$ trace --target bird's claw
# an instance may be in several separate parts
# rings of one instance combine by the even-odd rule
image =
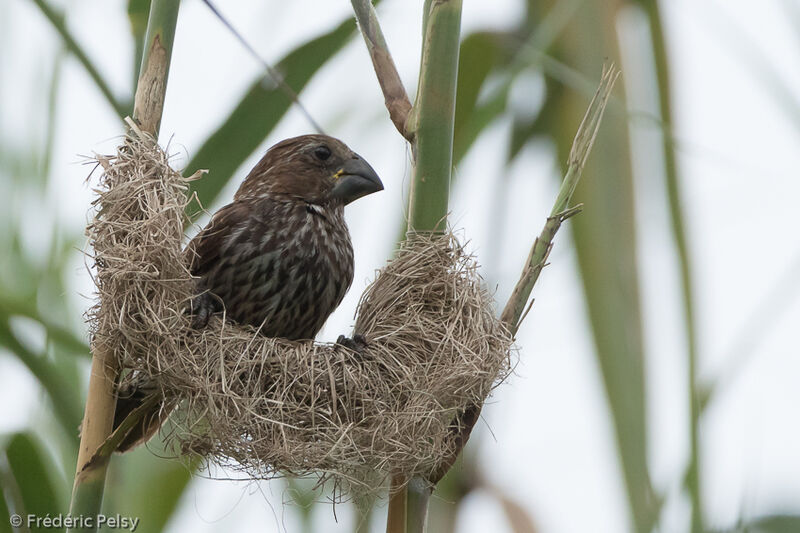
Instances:
[[[365,348],[369,345],[366,338],[359,334],[356,334],[351,338],[342,335],[339,336],[335,344],[349,349],[358,353],[363,353]]]
[[[215,310],[213,299],[208,292],[204,292],[192,299],[189,310],[192,317],[191,327],[194,329],[202,329],[206,327],[211,317]]]

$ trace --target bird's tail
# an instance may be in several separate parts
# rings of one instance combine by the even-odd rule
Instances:
[[[129,451],[151,439],[160,428],[170,414],[171,409],[167,407],[162,400],[154,398],[158,393],[154,387],[141,382],[119,388],[113,428],[115,431],[133,411],[147,403],[149,404],[146,408],[140,419],[128,432],[115,451],[121,453]]]

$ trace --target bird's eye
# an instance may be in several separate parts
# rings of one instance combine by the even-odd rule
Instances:
[[[314,149],[314,154],[316,158],[323,161],[328,159],[331,155],[331,150],[326,146],[322,145]]]

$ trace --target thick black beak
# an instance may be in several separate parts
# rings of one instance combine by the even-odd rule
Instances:
[[[331,192],[331,196],[342,201],[345,205],[361,197],[384,189],[383,184],[372,167],[360,157],[357,156],[346,161],[342,167],[336,173],[336,183]]]

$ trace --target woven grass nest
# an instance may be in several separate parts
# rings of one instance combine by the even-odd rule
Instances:
[[[436,237],[412,236],[363,293],[357,312],[354,332],[368,339],[367,347],[357,352],[340,345],[289,341],[265,337],[253,329],[214,318],[203,330],[192,330],[186,310],[191,295],[191,280],[182,251],[189,179],[170,168],[167,156],[150,137],[128,138],[114,157],[97,157],[102,168],[94,220],[87,229],[93,247],[99,303],[89,312],[93,343],[113,349],[125,381],[148,381],[162,394],[166,407],[180,406],[172,415],[167,440],[182,454],[198,454],[212,463],[238,468],[251,478],[315,474],[349,487],[396,471],[411,476],[428,476],[446,456],[456,452],[457,415],[469,405],[480,405],[510,370],[511,335],[495,317],[492,301],[479,276],[477,266],[452,234]]]

